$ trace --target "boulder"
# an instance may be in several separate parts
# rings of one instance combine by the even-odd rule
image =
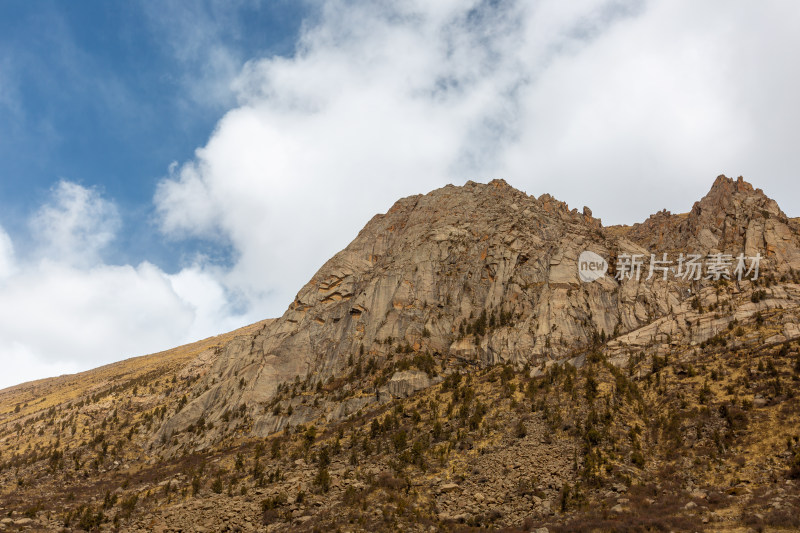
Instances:
[[[419,371],[408,370],[394,373],[388,383],[388,388],[389,392],[393,397],[400,398],[407,397],[420,390],[427,388],[433,383],[425,372]]]

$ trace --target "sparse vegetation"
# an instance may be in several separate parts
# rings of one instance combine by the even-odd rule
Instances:
[[[788,530],[800,527],[790,510],[800,504],[800,346],[795,338],[799,310],[787,304],[795,293],[774,281],[700,280],[671,288],[666,300],[645,286],[626,292],[624,285],[580,287],[539,276],[553,257],[536,255],[489,235],[464,233],[458,227],[451,240],[437,241],[437,254],[457,259],[463,247],[479,246],[481,261],[434,261],[392,287],[385,308],[360,295],[366,280],[322,276],[282,320],[280,333],[253,327],[234,341],[243,351],[223,352],[224,339],[211,339],[180,351],[4,392],[0,418],[0,482],[4,510],[13,521],[25,518],[43,529],[147,529],[157,522],[176,521],[173,529],[247,527],[275,524],[276,530],[331,531],[479,530],[622,531],[702,530],[718,527]],[[314,337],[300,371],[263,366],[281,353],[269,343],[287,332],[301,336],[336,324],[337,337]],[[418,296],[432,274],[438,284],[434,295]],[[600,315],[609,302],[623,302],[630,307]],[[532,203],[518,222],[540,215]],[[386,267],[381,258],[365,255],[362,262]],[[215,373],[222,353],[229,360],[224,372]],[[586,235],[602,237],[608,228],[593,227]],[[565,208],[558,219],[578,218]],[[797,280],[798,273],[785,271],[785,280]],[[630,334],[631,323],[648,326]],[[273,370],[282,382],[264,378]],[[600,301],[589,291],[606,291]]]

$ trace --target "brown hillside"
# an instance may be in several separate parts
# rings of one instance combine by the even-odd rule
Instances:
[[[330,259],[299,292],[282,317],[170,351],[129,360],[81,374],[37,381],[0,392],[0,529],[159,531],[716,531],[800,531],[800,287],[800,226],[760,191],[744,181],[720,177],[687,214],[658,213],[639,225],[604,228],[587,208],[580,212],[548,196],[530,197],[500,180],[447,187],[398,201],[386,214],[376,215],[344,250]],[[681,279],[673,270],[650,279],[615,277],[621,256],[685,253],[763,256],[758,278],[708,275]],[[578,257],[587,249],[609,262],[610,272],[589,284],[579,278]]]

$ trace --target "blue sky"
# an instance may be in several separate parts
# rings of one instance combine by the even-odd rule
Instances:
[[[207,140],[219,118],[236,102],[233,92],[226,87],[248,58],[292,54],[300,24],[309,11],[302,2],[281,1],[265,2],[232,2],[114,2],[88,0],[79,2],[3,2],[0,6],[0,67],[4,99],[0,101],[0,223],[10,231],[24,233],[26,214],[39,206],[56,180],[64,179],[100,188],[106,196],[114,198],[122,213],[125,229],[109,251],[112,262],[130,262],[149,258],[172,270],[180,266],[181,254],[175,254],[175,241],[166,246],[152,221],[152,193],[171,162],[187,160]],[[179,249],[190,254],[201,242],[180,243]],[[219,65],[207,59],[217,49],[225,58]]]
[[[0,360],[5,364],[0,386],[89,368],[127,357],[150,353],[282,314],[299,289],[329,257],[344,247],[374,214],[386,211],[396,199],[453,183],[501,178],[532,195],[550,194],[576,208],[588,205],[605,224],[635,223],[664,208],[683,213],[709,190],[717,174],[741,175],[773,197],[790,216],[800,216],[798,135],[800,79],[798,20],[800,4],[781,2],[658,0],[514,0],[114,1],[46,2],[0,1]]]

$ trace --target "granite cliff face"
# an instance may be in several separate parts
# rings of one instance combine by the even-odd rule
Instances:
[[[513,188],[501,180],[447,187],[398,201],[386,214],[374,216],[350,245],[327,262],[301,290],[282,317],[262,327],[256,334],[240,337],[225,347],[206,376],[196,386],[196,399],[162,425],[154,441],[161,442],[200,420],[215,426],[197,445],[206,446],[225,431],[226,413],[239,410],[251,417],[253,433],[265,436],[286,427],[323,417],[334,420],[413,386],[361,380],[335,381],[351,374],[354,362],[380,369],[398,352],[429,357],[444,370],[453,363],[482,366],[505,362],[539,372],[554,362],[568,360],[580,365],[590,347],[609,338],[611,352],[621,365],[636,349],[668,350],[670,345],[706,342],[731,320],[703,313],[717,299],[715,280],[646,279],[617,281],[610,274],[592,283],[582,283],[578,276],[578,256],[587,249],[609,260],[613,271],[619,255],[673,252],[724,253],[765,256],[760,271],[767,276],[794,275],[794,268],[800,268],[800,241],[797,225],[788,219],[775,202],[743,180],[718,177],[709,193],[685,215],[658,214],[630,228],[604,228],[587,207],[579,212],[545,194],[537,199]],[[297,382],[313,388],[337,382],[339,399],[327,398],[317,405],[291,404],[291,414],[270,410],[281,387]],[[743,319],[759,308],[749,300],[752,282],[735,282],[740,298],[726,303]],[[773,305],[796,305],[799,293],[794,286],[776,295]]]

